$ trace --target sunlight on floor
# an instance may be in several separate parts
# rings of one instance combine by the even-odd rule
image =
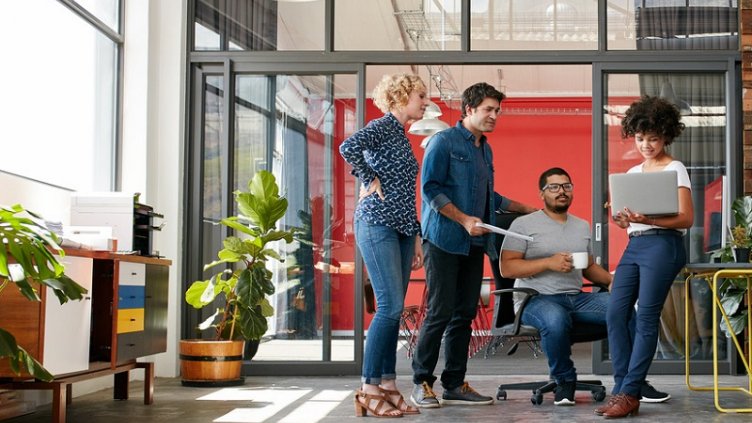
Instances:
[[[259,423],[269,421],[276,421],[288,423],[299,422],[317,422],[325,417],[344,400],[350,397],[353,391],[349,390],[324,390],[314,395],[292,410],[285,410],[289,406],[304,397],[311,394],[314,390],[306,388],[295,389],[285,388],[276,389],[272,388],[254,388],[241,387],[237,388],[225,388],[199,398],[196,400],[213,401],[250,401],[249,407],[237,408],[213,421],[215,422],[230,423]],[[283,409],[286,414],[278,415]]]

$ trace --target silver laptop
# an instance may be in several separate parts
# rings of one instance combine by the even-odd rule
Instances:
[[[660,171],[656,172],[609,174],[609,182],[611,201],[611,212],[615,215],[617,211],[622,211],[625,207],[635,212],[649,216],[668,216],[678,214],[678,177],[676,171]]]

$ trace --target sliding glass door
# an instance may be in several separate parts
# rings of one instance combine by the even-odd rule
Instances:
[[[738,118],[734,113],[735,89],[731,88],[733,71],[724,65],[703,64],[701,71],[697,64],[675,64],[669,69],[635,68],[631,65],[620,68],[617,64],[606,66],[598,73],[602,88],[602,93],[594,110],[602,110],[596,117],[595,127],[601,130],[595,133],[594,168],[603,170],[595,180],[593,204],[605,204],[608,200],[608,174],[622,173],[643,160],[635,147],[634,140],[621,138],[621,120],[630,103],[644,95],[661,96],[674,103],[680,110],[686,129],[669,148],[669,154],[686,165],[691,179],[695,221],[684,238],[689,262],[709,262],[711,252],[721,246],[722,203],[730,201],[723,194],[723,186],[727,176],[735,174],[732,161],[728,160],[730,132]],[[691,359],[698,367],[693,371],[702,372],[709,370],[712,357],[711,296],[705,280],[690,280],[689,326],[686,332],[684,325],[685,302],[684,289],[684,276],[679,274],[662,311],[659,343],[651,373],[683,373],[685,358],[685,342],[689,342]],[[610,218],[610,208],[594,207],[595,244],[598,261],[611,272],[615,269],[628,241],[626,232],[616,226]],[[607,373],[611,370],[606,342],[594,356],[594,369]],[[733,359],[725,341],[718,346],[725,359],[723,371],[733,371]]]
[[[361,294],[363,289],[356,286],[356,253],[348,216],[353,216],[355,183],[338,151],[340,143],[358,127],[358,110],[356,89],[359,85],[356,69],[346,74],[339,65],[336,73],[318,69],[309,71],[298,65],[294,71],[275,69],[260,73],[258,64],[246,72],[242,64],[233,63],[231,73],[225,66],[195,65],[194,92],[202,93],[203,99],[194,101],[194,124],[191,156],[195,175],[190,222],[200,222],[190,239],[191,257],[203,257],[205,263],[215,259],[227,229],[215,224],[223,217],[234,213],[233,191],[247,188],[248,182],[258,170],[272,171],[289,204],[288,212],[280,222],[284,229],[295,229],[298,234],[294,242],[276,247],[283,262],[270,264],[276,291],[271,300],[276,313],[269,321],[269,329],[258,346],[247,347],[245,359],[253,361],[244,371],[254,374],[327,374],[356,373],[360,367],[363,327]],[[188,310],[189,319],[198,322],[209,316],[198,316],[202,311]],[[202,277],[200,264],[189,269],[192,280]]]

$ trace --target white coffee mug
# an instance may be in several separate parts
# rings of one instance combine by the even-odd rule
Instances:
[[[588,267],[589,257],[588,252],[576,252],[572,253],[572,257],[573,267],[576,269],[584,269]]]

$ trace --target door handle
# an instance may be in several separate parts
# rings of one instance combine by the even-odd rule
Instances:
[[[602,224],[600,223],[596,223],[595,226],[595,240],[596,242],[600,242],[602,239]]]

